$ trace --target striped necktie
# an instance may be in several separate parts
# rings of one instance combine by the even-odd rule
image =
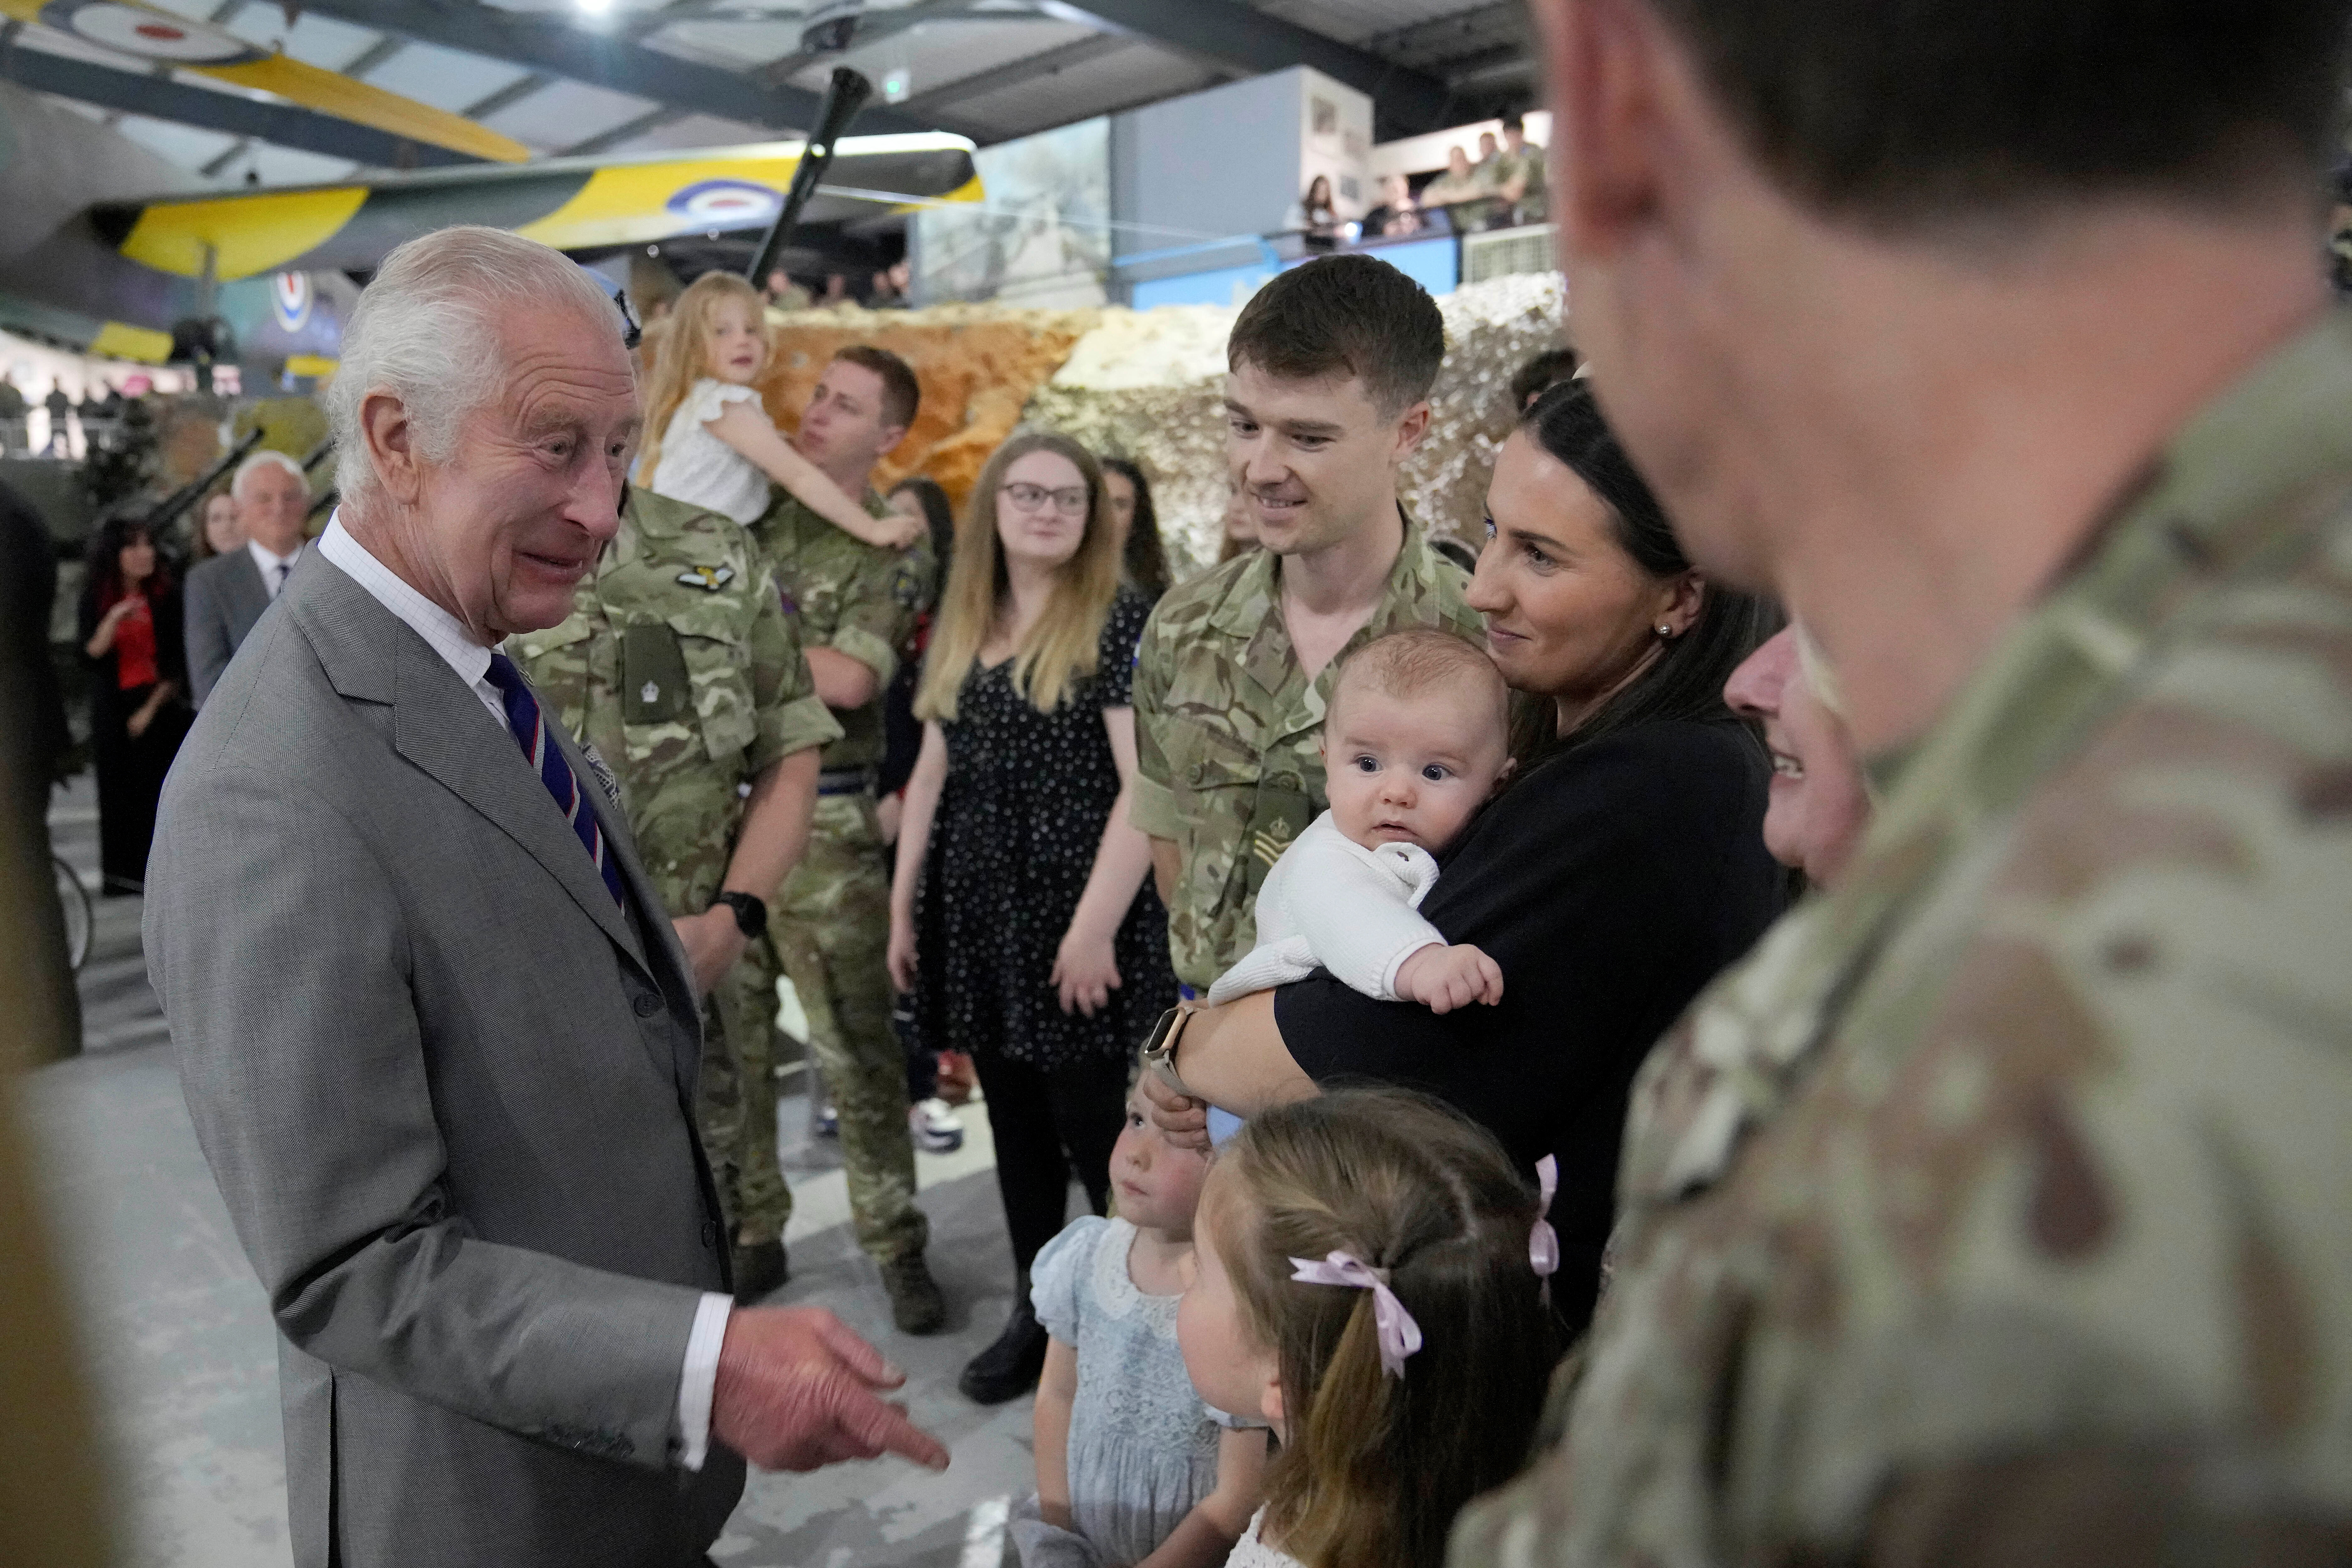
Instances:
[[[493,653],[486,679],[499,691],[509,728],[526,757],[563,814],[617,904],[625,908],[619,874],[606,846],[599,821],[581,792],[575,775],[548,735],[540,707],[516,664],[502,653]]]

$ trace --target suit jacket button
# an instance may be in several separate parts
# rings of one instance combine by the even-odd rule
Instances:
[[[635,998],[634,1009],[637,1016],[648,1019],[662,1011],[664,1005],[661,996],[652,994],[643,994]]]
[[[715,1221],[707,1219],[702,1222],[700,1233],[702,1243],[706,1249],[716,1251],[718,1237],[718,1226]]]

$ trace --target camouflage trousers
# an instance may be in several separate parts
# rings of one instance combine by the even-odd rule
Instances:
[[[779,1163],[772,1039],[774,1004],[772,973],[765,949],[754,944],[702,1004],[703,1042],[698,1098],[698,1120],[731,1235],[764,1241],[779,1237],[792,1213],[792,1198]]]
[[[819,797],[807,853],[782,888],[771,934],[782,970],[793,981],[809,1021],[809,1054],[831,1092],[837,1115],[852,1215],[860,1247],[879,1261],[920,1252],[928,1239],[928,1222],[915,1203],[915,1169],[904,1055],[892,1025],[892,990],[887,969],[888,884],[872,797],[866,794]]]

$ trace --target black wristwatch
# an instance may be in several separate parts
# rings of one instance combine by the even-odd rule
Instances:
[[[712,909],[723,904],[731,910],[739,930],[747,940],[756,940],[765,933],[770,914],[765,903],[756,896],[745,892],[722,890],[717,895]]]

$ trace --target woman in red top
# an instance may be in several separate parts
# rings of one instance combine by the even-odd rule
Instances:
[[[176,585],[161,567],[152,536],[142,519],[120,517],[103,523],[91,542],[79,627],[91,668],[91,741],[98,784],[102,870],[106,892],[142,892],[160,792],[189,723],[180,603]]]

